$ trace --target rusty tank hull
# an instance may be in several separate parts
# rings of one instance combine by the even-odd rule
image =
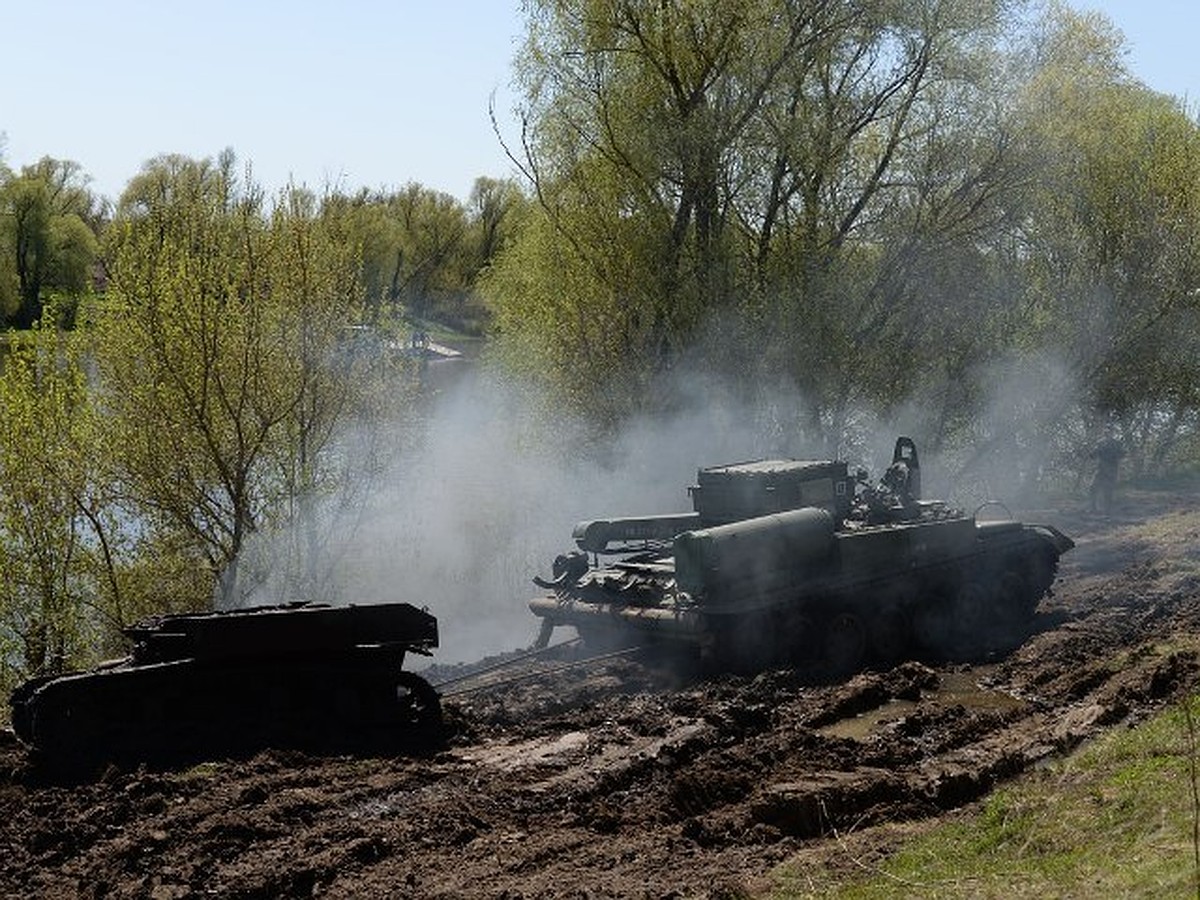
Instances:
[[[587,642],[605,645],[656,643],[693,648],[709,659],[741,668],[808,659],[842,674],[870,664],[889,664],[907,657],[976,658],[1010,650],[1028,635],[1040,599],[1051,590],[1060,556],[1074,546],[1072,540],[1052,526],[1005,520],[985,522],[920,496],[920,469],[914,442],[898,439],[890,469],[875,487],[840,461],[763,460],[701,470],[691,492],[695,511],[673,515],[582,522],[573,532],[579,550],[556,558],[551,579],[534,579],[546,592],[530,602],[531,611],[543,620],[542,641],[558,626],[573,626]]]
[[[82,760],[252,750],[268,746],[340,748],[371,740],[429,732],[440,720],[439,697],[424,678],[401,669],[407,652],[428,655],[438,642],[436,618],[422,610],[404,603],[336,607],[309,602],[222,612],[159,616],[126,628],[134,652],[90,671],[30,680],[16,689],[11,698],[13,729],[19,739],[37,752],[56,760]]]

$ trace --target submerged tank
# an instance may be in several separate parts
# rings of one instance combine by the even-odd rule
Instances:
[[[870,664],[890,664],[908,656],[968,659],[1014,648],[1028,635],[1039,600],[1051,590],[1060,556],[1075,544],[1055,527],[1006,520],[981,521],[936,501],[922,500],[917,446],[909,437],[896,440],[892,464],[876,485],[868,485],[865,471],[851,474],[843,461],[762,460],[701,469],[691,490],[692,513],[585,521],[572,534],[578,549],[555,559],[551,578],[533,580],[547,592],[531,601],[530,610],[544,621],[538,643],[545,646],[556,626],[573,626],[586,642],[604,647],[659,643],[693,646],[708,658],[739,668],[783,661],[812,661],[843,674]]]
[[[156,616],[123,630],[134,646],[131,655],[86,672],[33,679],[19,686],[11,695],[12,727],[20,740],[50,758],[68,760],[251,749],[268,746],[341,747],[437,725],[441,715],[438,695],[422,677],[400,669],[408,651],[428,656],[438,642],[437,620],[429,613],[405,603],[338,607],[314,603],[294,603],[230,611]]]

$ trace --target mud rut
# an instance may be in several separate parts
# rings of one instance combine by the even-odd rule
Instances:
[[[281,752],[161,771],[109,771],[85,784],[50,784],[28,767],[23,750],[0,736],[0,896],[233,897],[736,897],[767,888],[771,867],[798,852],[832,866],[844,862],[847,835],[876,854],[886,851],[885,823],[928,820],[976,800],[1000,781],[1067,751],[1106,727],[1148,715],[1200,683],[1200,516],[1195,493],[1187,497],[1129,496],[1123,519],[1092,519],[1060,512],[1042,517],[1076,536],[1080,546],[1065,558],[1055,595],[1042,602],[1036,632],[1010,657],[973,666],[930,666],[912,662],[835,685],[814,684],[813,673],[790,671],[700,679],[674,675],[630,657],[449,700],[450,744],[420,757],[321,758]]]

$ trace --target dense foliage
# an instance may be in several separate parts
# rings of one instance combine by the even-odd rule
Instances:
[[[0,167],[0,293],[0,322],[27,330],[41,319],[46,296],[57,291],[74,296],[86,290],[98,252],[98,231],[102,226],[106,208],[88,189],[81,169],[77,163],[46,158],[14,175]]]
[[[653,389],[668,372],[725,370],[752,403],[785,392],[787,428],[830,450],[846,445],[864,412],[899,416],[933,448],[961,448],[964,466],[978,448],[1018,448],[1028,471],[1116,426],[1137,450],[1134,463],[1161,466],[1196,427],[1197,191],[1197,122],[1179,100],[1155,94],[1132,80],[1121,67],[1121,41],[1103,19],[1057,8],[1027,29],[1018,3],[951,0],[798,3],[785,0],[651,4],[606,0],[573,3],[531,2],[529,40],[518,66],[525,89],[526,170],[537,199],[536,213],[485,280],[501,333],[530,373],[616,423],[671,396]],[[1021,385],[1008,397],[993,390],[1011,374],[1042,387],[1037,396]]]

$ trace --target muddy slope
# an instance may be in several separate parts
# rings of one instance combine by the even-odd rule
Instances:
[[[425,756],[325,758],[269,751],[250,759],[151,771],[110,771],[78,785],[51,783],[28,766],[23,749],[0,737],[0,897],[100,897],[737,897],[760,886],[770,868],[796,851],[881,822],[934,817],[976,799],[1000,782],[1114,724],[1148,714],[1197,685],[1200,664],[1200,520],[1198,496],[1127,495],[1122,517],[1104,520],[1059,511],[1029,517],[1053,522],[1077,538],[1054,595],[1042,603],[1037,632],[1008,658],[972,667],[907,664],[836,685],[814,684],[810,673],[777,670],[752,677],[680,678],[629,656],[448,700],[453,736],[449,744]]]

